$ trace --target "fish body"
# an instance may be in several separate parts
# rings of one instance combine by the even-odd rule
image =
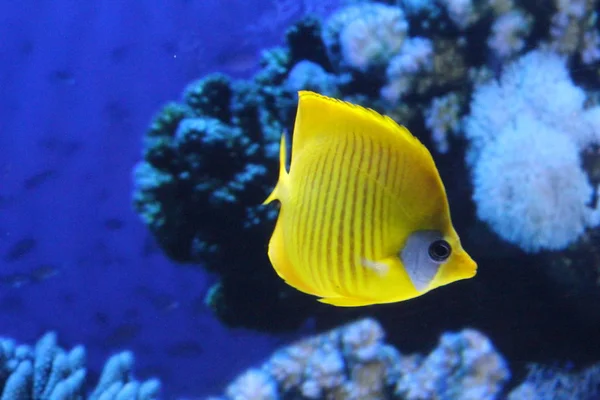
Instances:
[[[449,208],[444,187],[429,151],[404,127],[372,110],[307,91],[300,91],[293,137],[290,171],[286,171],[286,140],[283,134],[280,149],[280,174],[276,187],[263,204],[279,199],[281,206],[275,228],[269,244],[268,255],[277,274],[287,283],[300,291],[319,297],[319,301],[339,306],[359,306],[402,301],[419,296],[437,287],[462,279],[474,277],[477,265],[461,247],[460,240],[451,223]]]

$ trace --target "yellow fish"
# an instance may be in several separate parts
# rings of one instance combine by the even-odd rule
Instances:
[[[420,296],[437,287],[476,275],[476,264],[461,246],[459,237],[452,225],[445,189],[430,153],[406,128],[372,110],[307,91],[300,91],[292,145],[292,158],[289,174],[286,170],[286,149],[285,134],[281,138],[279,179],[275,188],[263,204],[279,199],[281,206],[277,222],[269,244],[268,255],[277,274],[291,286],[303,292],[320,297],[320,302],[347,307],[397,302]]]

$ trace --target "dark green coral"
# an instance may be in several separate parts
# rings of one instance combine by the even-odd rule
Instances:
[[[223,74],[215,73],[204,78],[189,85],[184,92],[184,102],[197,114],[215,118],[224,123],[229,123],[231,119],[231,102],[233,94],[229,77]]]
[[[144,158],[135,168],[134,206],[168,256],[179,262],[201,265],[221,275],[221,281],[208,302],[222,319],[231,324],[276,329],[272,319],[257,318],[265,312],[283,313],[307,300],[279,279],[270,265],[266,252],[278,207],[261,205],[277,181],[279,145],[281,134],[293,128],[297,89],[287,85],[290,71],[295,64],[312,61],[325,65],[329,62],[321,37],[320,22],[309,18],[290,28],[287,35],[287,46],[263,51],[260,71],[250,80],[234,81],[224,74],[211,74],[188,85],[184,91],[182,103],[170,103],[153,119],[145,139]],[[295,313],[293,318],[280,322],[282,327],[300,323],[307,314]],[[327,83],[334,91],[337,80],[333,78]],[[289,298],[297,298],[289,305]]]

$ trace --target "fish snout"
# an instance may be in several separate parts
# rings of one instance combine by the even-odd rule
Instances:
[[[456,258],[457,272],[460,276],[459,280],[460,279],[468,279],[473,277],[476,275],[478,266],[476,262],[472,259],[468,253],[462,249],[455,255]]]

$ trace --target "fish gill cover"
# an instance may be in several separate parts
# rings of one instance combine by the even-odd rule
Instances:
[[[598,296],[597,280],[600,272],[599,231],[600,214],[597,195],[600,178],[600,111],[597,82],[600,56],[596,1],[553,2],[543,5],[526,1],[503,0],[488,2],[441,0],[433,2],[351,1],[323,21],[308,16],[287,29],[285,46],[263,50],[260,70],[249,80],[235,80],[219,73],[206,76],[186,87],[181,100],[166,105],[153,119],[145,137],[143,158],[135,168],[134,207],[168,256],[181,263],[196,265],[217,273],[220,279],[205,300],[225,322],[271,330],[298,325],[317,308],[302,295],[280,283],[268,263],[266,247],[276,213],[273,207],[260,206],[277,180],[277,148],[280,134],[292,129],[298,90],[306,89],[370,107],[409,127],[434,153],[453,206],[454,219],[466,245],[485,269],[493,269],[494,259],[531,269],[531,279],[548,278],[560,293],[577,288]],[[585,302],[584,312],[597,317],[599,311]]]

